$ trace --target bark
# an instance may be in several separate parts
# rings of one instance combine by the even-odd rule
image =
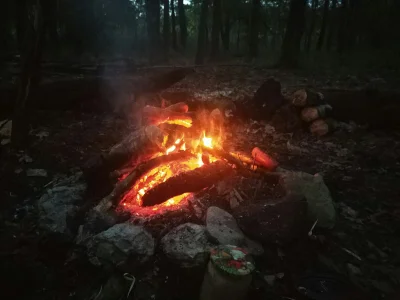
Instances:
[[[197,64],[203,64],[205,55],[206,45],[207,23],[208,8],[209,4],[209,0],[203,0],[202,3],[201,8],[201,12],[199,22],[198,33],[197,50],[195,62]]]
[[[183,0],[178,0],[178,12],[180,31],[180,41],[181,45],[184,49],[186,48],[187,40],[187,34],[188,36],[187,29],[187,22],[186,18],[184,5]]]
[[[249,43],[249,54],[251,58],[257,57],[258,53],[258,45],[259,23],[259,14],[261,7],[261,1],[259,0],[252,0],[252,4],[250,22]]]
[[[164,47],[163,52],[165,57],[163,58],[168,59],[168,54],[170,47],[170,27],[169,8],[169,0],[163,0],[164,2],[163,21],[163,29]]]
[[[217,58],[219,50],[219,38],[221,27],[221,21],[222,13],[221,4],[221,0],[213,0],[213,16],[211,44],[211,52],[210,54],[211,58]]]
[[[320,34],[318,40],[316,49],[319,51],[321,50],[324,44],[325,38],[326,29],[329,16],[329,8],[330,0],[324,0],[324,5],[322,21],[321,25]]]
[[[149,41],[149,50],[148,48],[149,58],[150,62],[153,63],[158,62],[160,58],[160,51],[159,53],[160,45],[160,0],[146,0],[145,6],[146,10],[146,15],[147,29]]]
[[[22,64],[17,97],[15,104],[12,131],[12,140],[13,146],[18,148],[26,145],[28,134],[28,116],[27,105],[39,82],[41,54],[42,48],[43,28],[42,2],[38,0],[28,8],[32,11],[29,14],[27,34],[28,41],[26,47],[26,51],[22,57]]]
[[[151,206],[160,204],[175,196],[190,192],[198,192],[205,188],[210,186],[232,173],[233,171],[232,167],[226,163],[221,161],[217,161],[188,172],[185,172],[170,178],[147,192],[143,197],[143,206]]]
[[[174,0],[171,0],[170,4],[171,10],[171,16],[172,34],[172,46],[175,51],[178,49],[177,42],[176,24],[175,7]]]
[[[317,8],[318,2],[317,0],[313,0],[312,3],[312,12],[311,21],[308,32],[306,40],[305,49],[308,53],[311,48],[312,41],[313,37],[317,15]]]
[[[289,14],[287,22],[287,27],[282,46],[282,51],[280,61],[280,65],[288,67],[297,67],[299,58],[301,41],[304,31],[305,20],[305,16],[306,0],[291,0]]]

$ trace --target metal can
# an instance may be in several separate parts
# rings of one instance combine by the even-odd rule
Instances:
[[[230,245],[224,245],[211,250],[209,263],[208,263],[201,290],[200,296],[200,300],[241,300],[245,299],[252,279],[252,272],[254,269],[254,263],[252,258],[244,249]]]

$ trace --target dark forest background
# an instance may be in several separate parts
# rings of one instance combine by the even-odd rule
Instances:
[[[6,59],[32,44],[32,29],[38,28],[37,34],[41,37],[41,59],[63,60],[76,59],[106,59],[124,57],[153,64],[184,61],[199,64],[209,61],[222,61],[239,57],[291,67],[301,65],[336,66],[341,64],[382,68],[396,68],[400,63],[400,17],[400,1],[392,0],[209,0],[84,0],[3,0],[0,19],[1,56]]]

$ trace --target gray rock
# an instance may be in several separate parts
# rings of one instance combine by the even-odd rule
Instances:
[[[255,240],[264,244],[286,244],[301,236],[306,236],[309,229],[307,218],[307,203],[302,199],[283,198],[276,201],[260,201],[245,206],[241,206],[235,209],[233,213],[241,229],[246,235]]]
[[[166,256],[174,262],[178,264],[182,267],[192,267],[201,266],[206,263],[208,258],[210,245],[208,241],[205,227],[203,226],[191,223],[186,223],[175,228],[164,236],[161,241],[161,246]]]
[[[236,221],[232,215],[225,211],[217,207],[213,206],[208,208],[206,216],[206,225],[207,231],[211,238],[214,243],[225,245],[237,245],[235,246],[243,245],[245,240],[245,236],[238,226]]]
[[[120,223],[122,224],[117,224],[106,230],[94,236],[92,241],[87,245],[91,262],[96,265],[102,265],[107,267],[111,266],[125,268],[140,265],[148,261],[153,256],[155,247],[155,242],[152,236],[144,228],[128,223]]]
[[[321,175],[317,174],[313,175],[302,172],[297,172],[285,171],[281,173],[281,182],[288,196],[293,197],[305,198],[307,202],[309,220],[313,222],[318,219],[317,227],[327,228],[331,228],[335,225],[336,212],[330,192]]]
[[[210,238],[211,242],[223,245],[233,245],[241,247],[247,250],[250,254],[257,255],[262,255],[264,252],[263,247],[259,243],[254,241],[247,238],[239,227],[235,219],[232,215],[225,211],[217,207],[213,206],[207,210],[206,219],[206,226],[207,232]]]
[[[39,220],[40,226],[52,232],[64,234],[72,235],[67,223],[67,219],[75,214],[80,203],[82,203],[84,195],[86,189],[86,185],[82,179],[82,173],[78,173],[59,182],[52,187],[46,190],[44,194],[40,198],[38,202]]]

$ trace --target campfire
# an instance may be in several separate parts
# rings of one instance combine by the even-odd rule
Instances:
[[[140,115],[142,126],[112,148],[109,153],[97,159],[86,166],[85,172],[88,178],[94,180],[100,175],[110,174],[117,179],[113,191],[107,196],[103,198],[95,208],[96,212],[104,213],[111,209],[131,215],[141,215],[158,214],[164,211],[175,210],[190,198],[238,171],[243,172],[254,172],[258,167],[258,171],[267,172],[275,168],[278,164],[258,148],[254,148],[252,156],[242,153],[227,151],[223,147],[226,122],[221,111],[217,108],[210,111],[203,109],[192,112],[185,103],[178,103],[165,107],[145,106]]]

